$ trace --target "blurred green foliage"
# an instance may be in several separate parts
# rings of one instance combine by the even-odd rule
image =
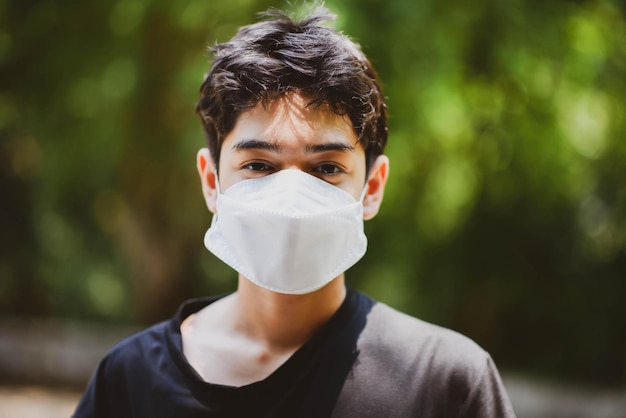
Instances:
[[[404,311],[467,334],[491,352],[500,366],[547,376],[610,385],[626,385],[626,221],[626,9],[623,1],[494,1],[327,0],[327,5],[339,15],[337,26],[357,40],[377,67],[389,100],[391,177],[381,214],[366,226],[371,245],[367,257],[347,274],[350,284]],[[183,298],[233,290],[235,274],[204,250],[201,240],[210,220],[195,172],[195,152],[205,141],[194,107],[201,78],[208,68],[207,44],[229,39],[240,25],[254,21],[256,12],[285,3],[267,0],[190,0],[0,1],[0,314],[61,316],[106,321],[149,323],[169,316]]]

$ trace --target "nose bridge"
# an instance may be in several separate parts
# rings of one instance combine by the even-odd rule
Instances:
[[[281,145],[282,152],[281,152],[279,157],[281,161],[279,165],[281,170],[289,169],[298,170],[303,172],[307,172],[309,168],[308,166],[309,162],[307,157],[306,142],[294,141],[283,141]]]
[[[283,184],[288,185],[290,188],[296,186],[301,183],[303,176],[301,175],[306,174],[308,177],[308,174],[298,166],[286,166],[280,170],[283,174],[283,178],[289,180],[284,180]]]
[[[286,170],[291,170],[304,171],[299,163],[295,162],[290,162],[281,169]]]

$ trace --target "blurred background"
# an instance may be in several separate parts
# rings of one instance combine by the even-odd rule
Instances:
[[[350,285],[405,312],[464,333],[491,353],[503,374],[519,416],[626,416],[626,173],[626,2],[619,0],[536,1],[328,0],[325,4],[339,16],[336,26],[359,42],[379,72],[389,107],[391,176],[381,214],[367,224],[369,254],[347,274]],[[183,299],[234,290],[235,274],[204,249],[202,238],[210,222],[195,169],[196,150],[204,145],[204,135],[194,109],[200,83],[209,65],[208,45],[229,40],[239,26],[256,21],[256,13],[272,6],[284,8],[284,0],[100,0],[0,0],[0,399],[5,408],[38,398],[50,417],[52,401],[62,399],[65,417],[70,413],[98,359],[109,346],[126,334],[171,316]]]

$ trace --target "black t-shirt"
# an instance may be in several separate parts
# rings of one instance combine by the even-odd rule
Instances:
[[[450,330],[433,325],[401,313],[358,292],[349,291],[345,301],[333,317],[280,367],[264,380],[240,388],[206,383],[187,362],[182,349],[180,326],[185,318],[217,299],[199,299],[185,303],[175,317],[128,338],[114,347],[101,361],[75,413],[74,418],[177,417],[193,418],[200,417],[386,418],[422,417],[437,418],[460,417],[515,417],[497,370],[489,354],[468,338]]]
[[[196,299],[183,304],[173,319],[156,325],[123,341],[114,347],[100,363],[75,413],[74,417],[149,417],[153,418],[166,417],[307,417],[316,418],[330,416],[347,375],[355,361],[357,340],[365,324],[367,315],[375,301],[359,293],[348,291],[345,301],[331,319],[306,343],[301,347],[280,367],[264,380],[240,387],[232,387],[205,382],[188,363],[183,353],[180,326],[184,319],[213,302],[216,298]]]

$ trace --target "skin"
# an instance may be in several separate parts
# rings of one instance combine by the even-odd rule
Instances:
[[[259,105],[240,115],[234,128],[225,138],[221,148],[220,167],[218,177],[208,149],[204,148],[198,152],[197,163],[203,193],[209,210],[215,214],[217,193],[216,185],[217,179],[222,193],[235,183],[247,179],[267,175],[283,169],[297,169],[320,178],[342,189],[358,200],[366,186],[363,204],[364,219],[372,219],[379,211],[387,178],[389,163],[385,155],[377,157],[366,180],[365,152],[358,142],[349,119],[323,108],[306,107],[306,100],[297,94],[291,94],[264,107]],[[232,386],[241,386],[264,379],[280,366],[336,312],[346,296],[344,273],[322,288],[306,295],[285,295],[261,288],[240,275],[236,292],[215,302],[184,320],[181,329],[184,353],[192,367],[208,382]]]

